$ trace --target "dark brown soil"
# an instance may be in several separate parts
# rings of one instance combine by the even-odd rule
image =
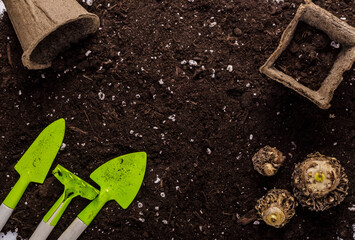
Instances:
[[[5,197],[18,178],[14,165],[42,129],[54,120],[63,117],[67,119],[66,148],[60,152],[52,167],[59,163],[91,183],[89,176],[91,172],[105,162],[117,156],[136,151],[146,151],[149,157],[145,181],[137,197],[127,210],[122,210],[114,201],[107,204],[80,239],[90,240],[109,239],[352,239],[355,214],[348,208],[354,208],[355,105],[354,68],[344,74],[344,80],[336,90],[330,110],[322,110],[308,100],[261,74],[257,71],[278,45],[281,34],[293,17],[301,0],[289,2],[233,0],[157,1],[124,0],[120,1],[96,0],[88,10],[99,15],[103,27],[98,33],[76,45],[56,59],[52,69],[41,71],[29,71],[23,68],[20,61],[22,50],[7,15],[0,22],[0,148],[1,200]],[[290,178],[295,164],[303,160],[307,154],[315,151],[337,157],[345,168],[350,180],[350,192],[342,204],[327,211],[317,213],[298,207],[294,218],[283,229],[275,229],[262,223],[242,226],[237,223],[237,218],[254,207],[256,200],[273,188],[283,188],[292,191]],[[63,186],[50,174],[44,185],[30,184],[4,231],[17,229],[23,238],[29,237],[50,207],[62,193]],[[275,176],[269,178],[259,175],[252,167],[251,156],[263,145],[275,146],[287,156],[284,165]],[[355,26],[355,8],[353,0],[314,1],[339,17],[344,17],[350,25]],[[56,239],[89,202],[78,198],[73,201],[48,239]],[[292,60],[285,60],[285,66],[293,65]],[[226,71],[228,64],[233,66],[233,72]],[[189,60],[196,60],[196,66],[189,65]]]
[[[298,81],[313,90],[318,90],[330,71],[341,49],[340,44],[333,41],[322,31],[310,26],[307,23],[299,22],[293,38],[288,47],[281,55],[279,59],[275,62],[276,67],[285,73],[291,76]]]

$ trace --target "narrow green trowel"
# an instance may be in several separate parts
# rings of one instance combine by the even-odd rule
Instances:
[[[80,196],[87,199],[92,200],[99,194],[98,190],[89,184],[60,165],[56,165],[58,166],[53,170],[53,174],[65,187],[64,192],[52,207],[47,213],[35,231],[30,238],[30,240],[45,240],[50,234],[53,229],[56,225],[71,201],[75,197]]]
[[[147,157],[146,153],[142,152],[138,152],[121,156],[111,160],[98,168],[89,177],[100,186],[100,193],[78,216],[73,222],[57,240],[75,240],[81,235],[106,203],[111,200],[115,200],[124,210],[128,207],[134,199],[138,192],[143,181],[146,167]]]
[[[65,119],[59,119],[48,126],[43,130],[24,154],[15,166],[15,170],[20,174],[20,178],[14,186],[0,207],[0,232],[8,220],[30,182],[43,183],[62,143],[65,131]]]

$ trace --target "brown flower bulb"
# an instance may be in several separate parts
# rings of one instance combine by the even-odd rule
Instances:
[[[257,171],[261,174],[265,176],[271,176],[275,174],[282,165],[285,158],[279,150],[275,148],[268,146],[266,146],[262,148],[253,156],[252,160],[254,168]]]
[[[298,205],[294,198],[287,190],[279,189],[272,189],[264,196],[258,200],[255,207],[258,213],[260,219],[264,221],[267,224],[276,228],[282,227],[294,216],[295,212],[295,207]]]
[[[292,176],[293,180],[294,193],[301,205],[308,208],[313,211],[323,211],[329,208],[337,205],[344,200],[345,197],[348,193],[349,186],[348,185],[348,180],[343,167],[341,166],[339,161],[335,158],[325,156],[317,152],[313,154],[309,154],[306,160],[296,165]]]

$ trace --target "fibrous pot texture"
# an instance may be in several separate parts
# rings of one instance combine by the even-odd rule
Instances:
[[[294,215],[297,204],[294,197],[287,190],[279,189],[272,189],[264,196],[258,200],[255,207],[259,215],[259,219],[264,221],[267,224],[276,228],[280,228],[287,224]]]
[[[265,74],[274,80],[279,82],[292,89],[316,104],[322,109],[327,109],[332,105],[330,105],[334,92],[342,81],[343,79],[343,73],[351,68],[355,60],[355,28],[349,25],[329,12],[313,3],[311,0],[305,0],[305,4],[301,4],[294,18],[287,27],[282,35],[279,45],[273,54],[269,58],[264,65],[260,68],[260,72]],[[305,23],[322,31],[328,35],[330,39],[342,45],[342,48],[335,61],[328,75],[323,81],[320,88],[317,90],[312,90],[299,82],[291,76],[277,69],[274,65],[276,61],[286,49],[290,43],[294,35],[297,26],[300,21]]]
[[[271,176],[275,174],[282,165],[284,161],[285,158],[279,150],[274,147],[266,146],[262,148],[253,156],[252,160],[254,168],[256,171],[265,176]]]
[[[22,61],[25,67],[29,69],[44,69],[50,67],[53,59],[57,56],[58,53],[69,48],[72,43],[75,43],[91,34],[95,33],[99,29],[100,21],[97,15],[87,12],[76,0],[29,0],[23,1],[3,0],[12,23],[24,52],[22,56]]]
[[[336,158],[325,156],[317,152],[313,154],[309,154],[306,160],[296,165],[292,176],[293,180],[293,190],[296,197],[302,206],[306,207],[313,211],[323,211],[337,205],[342,202],[347,194],[349,189],[347,176],[345,173],[344,169]]]

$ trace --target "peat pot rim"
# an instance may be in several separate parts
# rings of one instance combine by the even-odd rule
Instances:
[[[330,101],[332,100],[334,92],[343,80],[343,73],[351,68],[355,60],[355,28],[349,25],[329,12],[313,3],[311,0],[305,0],[306,4],[301,4],[296,13],[293,19],[286,28],[283,33],[277,49],[272,53],[263,66],[260,67],[259,71],[274,80],[281,83],[287,87],[290,88],[310,100],[322,109],[327,109],[331,106]],[[330,38],[340,43],[343,47],[336,59],[328,75],[323,81],[320,88],[317,90],[313,90],[303,84],[299,83],[295,78],[277,69],[274,65],[277,60],[285,50],[286,50],[293,38],[296,28],[300,21],[305,23],[324,32]]]
[[[97,15],[90,13],[86,13],[88,14],[83,14],[74,19],[71,19],[48,30],[37,40],[30,44],[30,46],[23,52],[22,59],[23,65],[29,69],[35,70],[44,69],[50,67],[54,58],[61,52],[65,49],[70,47],[70,44],[77,42],[91,34],[95,33],[98,29],[100,25],[100,21]]]

